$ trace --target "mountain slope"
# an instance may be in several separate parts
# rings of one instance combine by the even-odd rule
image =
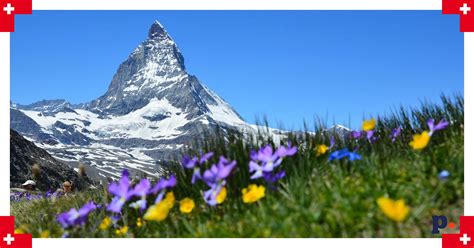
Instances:
[[[63,181],[70,180],[76,188],[81,189],[87,187],[92,183],[91,180],[86,177],[79,177],[77,173],[66,165],[61,163],[56,160],[46,151],[38,147],[34,144],[24,138],[14,130],[10,130],[10,187],[18,187],[27,180],[33,179],[32,171],[32,167],[35,163],[40,167],[41,171],[38,178],[34,178],[38,188],[44,191],[49,190],[53,190],[61,188]]]

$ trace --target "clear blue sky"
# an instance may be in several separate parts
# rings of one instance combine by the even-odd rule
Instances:
[[[16,30],[11,36],[11,100],[25,105],[43,99],[65,99],[73,103],[86,102],[96,98],[105,92],[118,66],[146,36],[149,27],[154,20],[159,20],[175,40],[184,56],[187,69],[233,106],[249,122],[255,121],[255,117],[266,115],[273,126],[283,123],[286,128],[295,129],[302,127],[303,119],[310,122],[317,116],[327,119],[330,125],[334,122],[357,127],[364,116],[389,114],[391,109],[402,104],[406,106],[418,106],[421,100],[439,102],[440,94],[463,93],[463,34],[459,32],[459,17],[454,15],[441,15],[441,11],[66,11],[34,11],[32,16],[16,16]]]

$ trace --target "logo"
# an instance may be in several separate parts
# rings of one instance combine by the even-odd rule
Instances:
[[[449,222],[448,224],[448,220],[446,216],[438,216],[434,215],[436,216],[432,216],[432,234],[440,234],[440,229],[443,229],[447,227],[450,229],[454,229],[456,226],[457,225],[453,222]]]
[[[18,14],[32,14],[32,0],[0,0],[0,32],[14,32],[14,16]]]
[[[474,246],[474,216],[460,216],[460,230],[458,234],[442,234],[442,248],[470,248]],[[448,220],[441,218],[437,218],[438,221],[436,225],[441,227],[443,224],[443,220]],[[434,232],[435,222],[433,222],[433,230]],[[443,217],[445,216],[440,216]]]
[[[474,32],[474,0],[442,0],[442,14],[456,14],[460,16],[460,32]]]
[[[14,234],[14,216],[0,216],[0,248],[32,248],[32,234]]]

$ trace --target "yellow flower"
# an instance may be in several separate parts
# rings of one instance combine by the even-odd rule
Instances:
[[[138,218],[136,222],[136,226],[138,227],[142,227],[143,226],[143,222],[141,218]]]
[[[227,191],[226,187],[223,187],[219,193],[216,197],[216,202],[219,204],[223,203],[227,196]]]
[[[127,234],[129,228],[127,227],[129,226],[125,226],[121,228],[116,230],[115,232],[117,236],[122,236],[126,235],[126,232]]]
[[[154,221],[162,221],[166,219],[169,213],[170,209],[166,203],[165,201],[162,201],[150,207],[145,214],[144,217],[145,220]]]
[[[247,188],[242,189],[242,199],[244,203],[251,203],[255,202],[259,200],[265,196],[265,187],[263,186],[258,186],[254,184],[250,184]]]
[[[413,139],[409,144],[413,149],[418,150],[425,148],[428,144],[430,140],[430,136],[428,132],[426,131],[425,131],[420,134],[417,134],[413,136]]]
[[[324,144],[316,146],[315,152],[316,150],[316,155],[319,156],[325,154],[328,150],[329,148]]]
[[[106,230],[111,224],[111,219],[109,217],[105,217],[99,226],[99,229],[104,230]]]
[[[16,234],[24,234],[28,233],[28,229],[29,229],[27,225],[26,224],[22,224],[19,228],[15,229],[14,232]]]
[[[403,199],[397,200],[395,201],[389,198],[385,197],[380,197],[377,201],[377,203],[379,207],[385,215],[394,221],[400,222],[406,219],[409,213],[410,209],[409,207],[405,205],[405,203]]]
[[[40,233],[40,238],[49,238],[50,236],[50,232],[47,230],[43,231]]]
[[[175,197],[173,192],[168,192],[165,197],[163,201],[167,204],[169,208],[172,208],[174,205],[175,201]]]
[[[180,211],[183,213],[191,213],[195,206],[195,204],[193,200],[189,198],[184,198],[184,199],[180,201]]]
[[[369,131],[374,129],[376,124],[376,122],[374,118],[371,118],[373,119],[363,121],[362,128],[363,131]]]

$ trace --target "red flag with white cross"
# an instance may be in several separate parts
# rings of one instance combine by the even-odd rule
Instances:
[[[32,248],[32,234],[14,234],[14,216],[0,216],[0,248]]]
[[[474,32],[474,0],[442,0],[442,14],[456,14],[460,15],[460,32]]]
[[[32,0],[0,0],[0,32],[14,32],[14,16],[18,14],[32,14]]]
[[[474,247],[474,216],[460,216],[460,230],[459,234],[442,234],[442,248],[470,248]]]

